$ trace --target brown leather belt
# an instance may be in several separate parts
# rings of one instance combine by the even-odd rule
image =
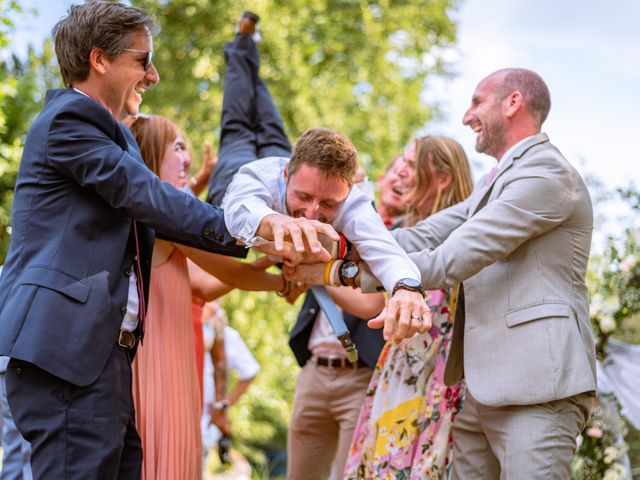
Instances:
[[[138,337],[134,333],[124,330],[120,330],[120,331],[117,343],[118,345],[128,349],[132,349],[137,345]]]
[[[351,362],[345,358],[337,357],[317,357],[313,356],[311,360],[317,365],[320,366],[332,368],[350,368],[354,369],[359,368],[369,368],[368,366],[359,360],[355,363]]]

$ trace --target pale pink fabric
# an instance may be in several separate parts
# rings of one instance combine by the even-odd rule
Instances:
[[[143,445],[143,463],[142,480],[199,480],[201,476],[201,445],[200,422],[201,404],[194,348],[194,335],[191,312],[191,292],[186,259],[180,251],[174,250],[167,262],[152,269],[144,344],[139,347],[133,365],[133,392],[136,411],[136,423]]]
[[[498,171],[498,166],[494,166],[488,175],[485,182],[485,186],[488,186],[492,183],[495,178]]]

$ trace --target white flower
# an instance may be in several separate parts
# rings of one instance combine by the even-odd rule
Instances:
[[[605,473],[603,477],[602,476],[603,480],[619,480],[623,478],[613,469],[608,469]]]
[[[620,452],[615,447],[611,446],[605,448],[604,453],[604,458],[603,460],[605,464],[611,464],[620,457]]]
[[[598,317],[603,313],[604,309],[604,303],[601,294],[596,293],[591,297],[590,307],[591,315]]]
[[[604,310],[605,312],[610,314],[615,312],[619,310],[620,308],[620,304],[619,297],[617,296],[612,296],[608,298],[607,299],[604,304]]]
[[[599,323],[599,327],[601,332],[605,333],[609,333],[614,331],[615,330],[617,325],[613,317],[607,315],[600,318]]]
[[[583,443],[583,436],[580,434],[579,434],[576,439],[576,444],[578,450],[582,445]]]
[[[622,464],[615,462],[610,468],[606,470],[602,480],[620,480],[629,477],[629,473],[626,467]]]
[[[636,255],[632,254],[631,254],[626,257],[620,262],[620,270],[625,273],[629,273],[632,269],[633,270],[636,265],[638,260],[637,259]]]

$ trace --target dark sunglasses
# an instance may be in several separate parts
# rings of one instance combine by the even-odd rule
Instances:
[[[153,60],[153,51],[146,51],[134,49],[127,49],[129,48],[123,50],[127,51],[141,53],[145,53],[146,55],[143,66],[145,71],[148,71],[152,64]]]

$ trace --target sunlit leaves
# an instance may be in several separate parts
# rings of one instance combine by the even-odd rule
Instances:
[[[293,140],[309,127],[327,126],[342,130],[353,139],[363,159],[370,161],[370,174],[379,171],[433,115],[430,107],[419,100],[428,75],[444,74],[443,53],[455,42],[455,25],[448,17],[455,7],[455,0],[433,0],[381,2],[330,0],[238,3],[224,0],[176,0],[169,2],[138,0],[133,3],[155,12],[163,29],[155,40],[156,63],[162,78],[161,83],[145,96],[143,110],[172,116],[186,131],[196,146],[206,137],[216,139],[218,131],[224,69],[221,46],[233,36],[234,25],[242,9],[249,8],[261,15],[261,28],[264,39],[260,47],[262,58],[261,74],[266,80],[284,119],[289,135]]]

